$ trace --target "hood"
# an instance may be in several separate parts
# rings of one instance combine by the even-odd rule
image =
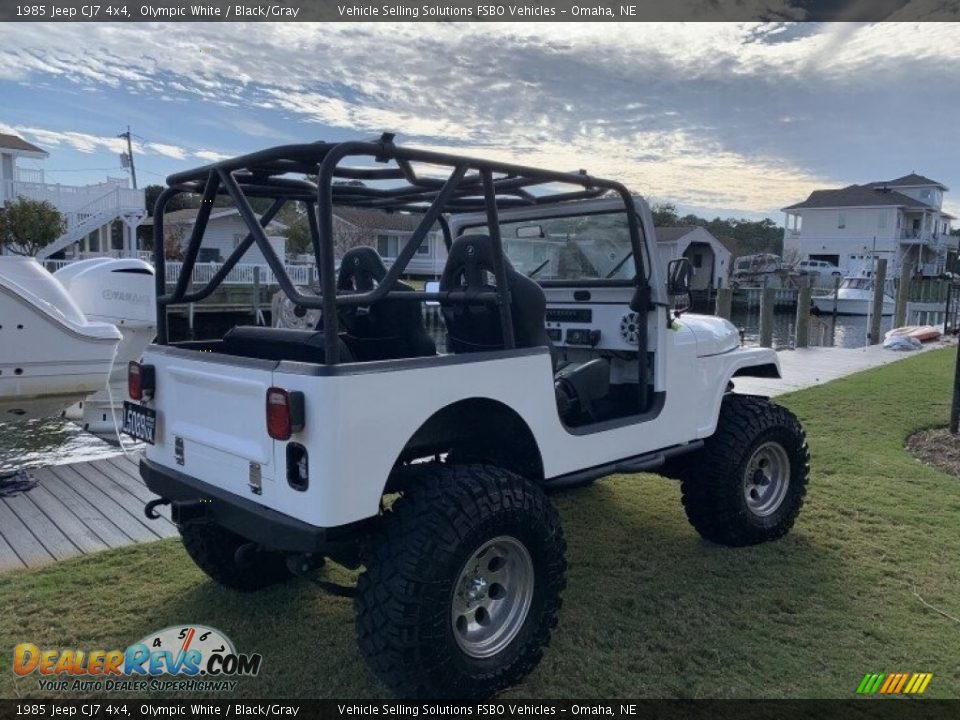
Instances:
[[[696,339],[697,351],[697,356],[701,357],[725,353],[740,347],[740,338],[738,329],[730,322],[719,317],[693,314],[683,314],[678,322],[692,331]]]

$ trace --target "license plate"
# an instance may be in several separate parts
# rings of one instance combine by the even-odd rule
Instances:
[[[155,444],[156,413],[153,409],[125,401],[123,415],[123,432],[136,439],[144,441],[151,445]]]

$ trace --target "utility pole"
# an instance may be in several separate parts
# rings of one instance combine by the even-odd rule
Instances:
[[[132,145],[131,132],[128,124],[126,132],[119,134],[118,137],[127,139],[127,152],[125,158],[126,162],[124,167],[128,166],[131,174],[133,188],[137,190],[137,182]]]

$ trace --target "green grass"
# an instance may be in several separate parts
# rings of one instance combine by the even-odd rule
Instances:
[[[569,544],[569,583],[558,629],[541,665],[525,683],[507,693],[513,697],[850,697],[865,672],[922,671],[935,673],[926,696],[960,697],[960,624],[927,607],[919,598],[954,617],[960,617],[960,483],[917,462],[904,451],[904,438],[917,429],[946,423],[954,352],[936,351],[782,398],[804,421],[812,451],[812,475],[807,504],[793,532],[780,542],[735,551],[701,542],[684,518],[676,485],[657,476],[619,477],[556,496]],[[262,674],[239,685],[242,696],[379,696],[385,692],[366,669],[355,646],[351,601],[325,594],[308,578],[249,597],[219,588],[196,570],[176,541],[165,541],[73,560],[44,569],[0,575],[0,697],[39,695],[35,676],[17,680],[10,671],[12,648],[18,642],[92,649],[122,648],[153,630],[180,623],[200,622],[224,630],[242,651],[264,654]]]

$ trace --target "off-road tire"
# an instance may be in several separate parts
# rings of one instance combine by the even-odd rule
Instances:
[[[730,546],[746,546],[780,538],[791,529],[802,507],[809,476],[809,452],[802,426],[790,411],[764,398],[743,395],[729,394],[723,399],[716,432],[706,440],[703,449],[683,458],[671,470],[678,474],[681,484],[683,505],[690,522],[702,537],[713,542]],[[789,465],[789,479],[784,496],[775,510],[768,515],[762,516],[751,510],[745,497],[744,480],[748,464],[759,447],[773,442],[782,448]]]
[[[403,697],[451,697],[473,699],[487,698],[520,681],[539,663],[557,619],[566,572],[565,542],[557,513],[539,487],[511,472],[488,464],[439,465],[426,466],[391,507],[384,512],[381,530],[369,550],[365,572],[359,577],[356,600],[358,645],[372,670],[392,690]],[[532,565],[533,589],[528,611],[511,642],[489,657],[475,658],[461,648],[454,634],[453,603],[465,564],[484,543],[505,535],[518,541],[529,554]]]
[[[238,565],[235,559],[237,549],[249,541],[214,523],[191,522],[178,527],[186,551],[197,566],[212,579],[222,585],[239,591],[252,592],[284,581],[292,577],[281,553],[259,552],[252,555],[244,565]]]

